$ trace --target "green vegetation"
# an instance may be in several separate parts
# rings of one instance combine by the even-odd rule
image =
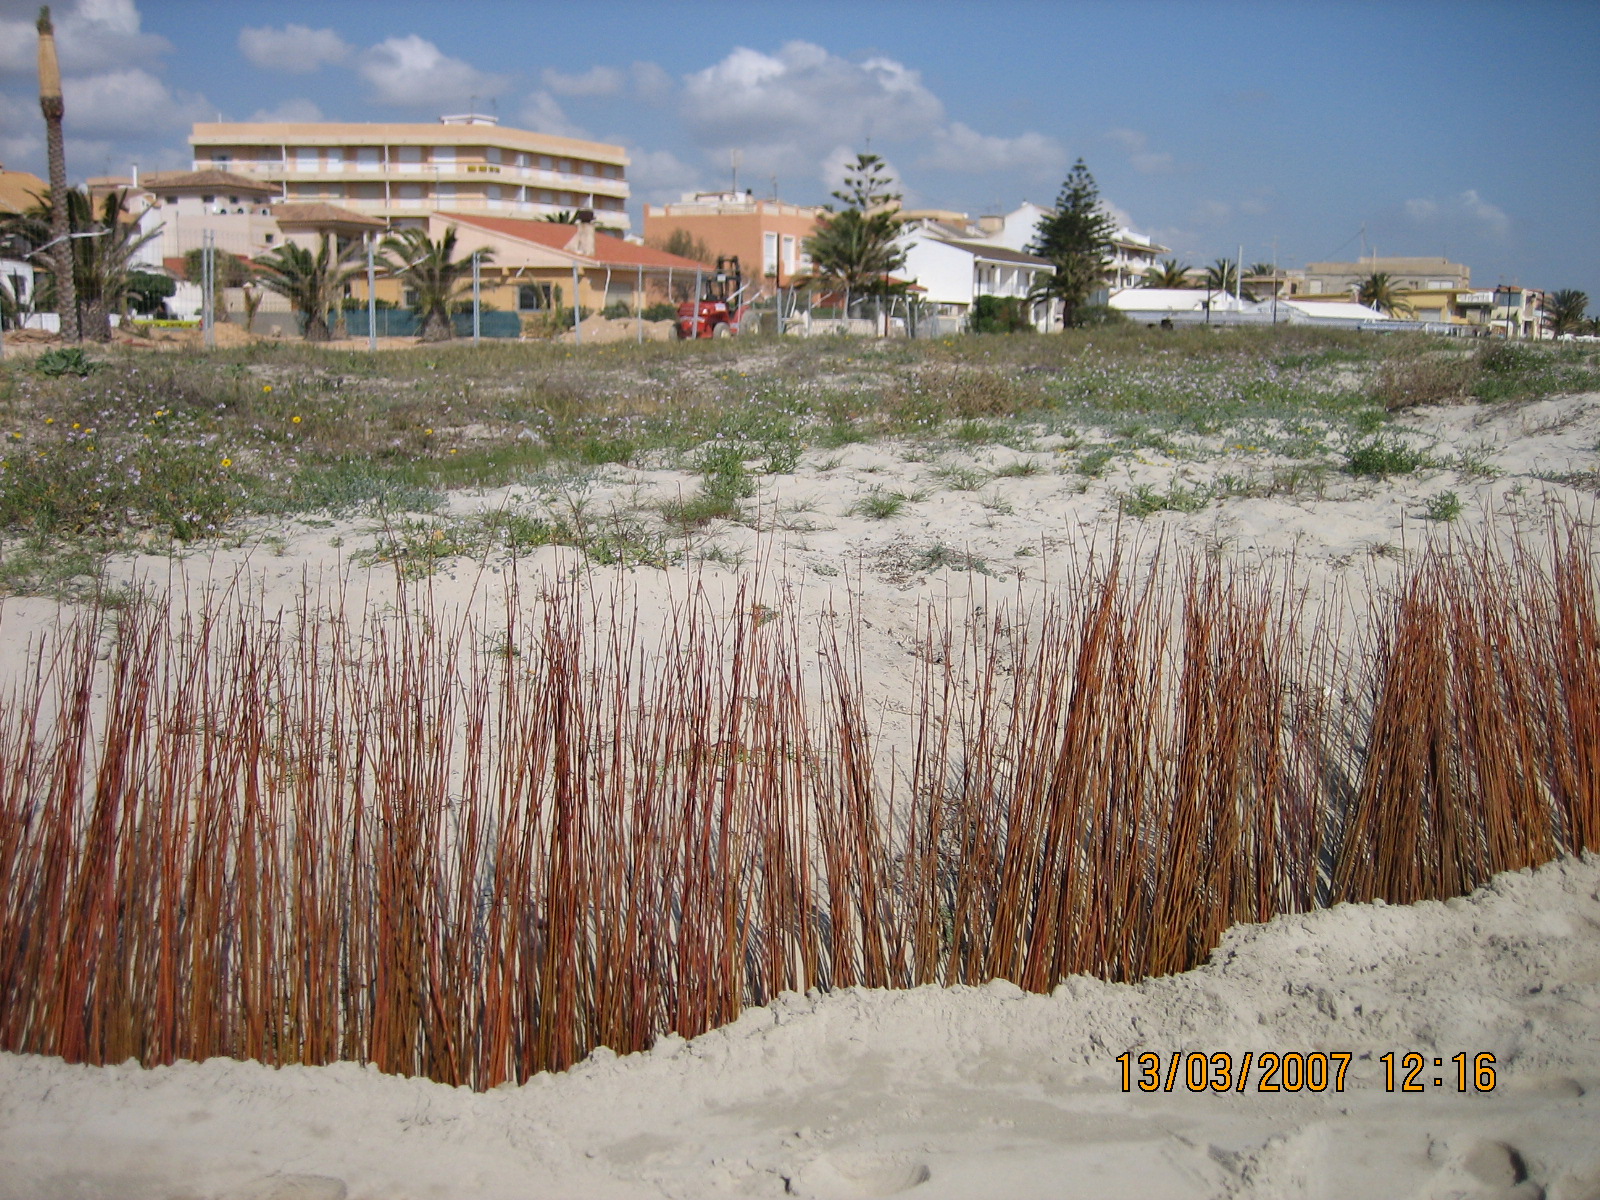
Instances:
[[[808,461],[816,473],[844,467],[852,443],[897,441],[901,457],[938,464],[926,485],[967,492],[1040,470],[1113,480],[1144,457],[1196,463],[1222,455],[1243,460],[1210,498],[1299,493],[1338,478],[1400,476],[1434,463],[1389,430],[1396,395],[1448,391],[1502,404],[1600,388],[1600,353],[1584,343],[1494,344],[1473,352],[1423,335],[1372,335],[1290,327],[1216,332],[1108,327],[1027,338],[961,337],[922,341],[748,339],[675,345],[448,344],[379,355],[287,342],[153,355],[145,350],[64,348],[0,361],[0,555],[80,550],[93,556],[133,543],[163,547],[223,535],[239,517],[312,515],[379,520],[398,532],[414,519],[430,541],[444,493],[456,488],[552,487],[591,472],[691,466],[699,486],[667,506],[655,500],[616,520],[575,522],[567,510],[542,512],[551,541],[627,562],[661,561],[669,542],[719,520],[749,521],[757,486]],[[1472,479],[1495,473],[1483,450],[1454,447],[1436,463]],[[1125,508],[1156,511],[1195,502],[1186,492],[1146,495],[1133,488]],[[889,520],[910,498],[883,490],[863,497],[861,514]],[[1028,456],[995,469],[984,448],[1006,446]],[[491,542],[474,532],[468,542],[482,552]],[[497,553],[527,540],[496,541]]]
[[[1053,214],[1041,219],[1029,250],[1051,261],[1053,275],[1038,287],[1030,299],[1060,301],[1065,328],[1079,325],[1079,312],[1105,277],[1115,225],[1102,204],[1096,183],[1080,157],[1063,183]]]
[[[1396,439],[1376,437],[1352,449],[1346,459],[1345,468],[1349,474],[1359,477],[1383,479],[1395,475],[1410,473],[1430,463],[1428,455]]]
[[[1463,511],[1464,505],[1455,491],[1444,491],[1433,496],[1424,508],[1424,519],[1436,522],[1451,522],[1457,519]]]

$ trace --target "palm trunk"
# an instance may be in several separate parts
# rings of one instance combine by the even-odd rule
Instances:
[[[39,40],[40,103],[47,130],[47,150],[52,212],[51,229],[56,295],[62,334],[66,341],[81,341],[70,233],[62,124],[64,105],[49,8],[41,8],[37,25]]]

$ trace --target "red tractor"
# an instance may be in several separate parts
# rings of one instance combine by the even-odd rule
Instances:
[[[749,312],[750,305],[740,303],[740,297],[745,290],[737,256],[717,258],[714,271],[706,280],[700,302],[684,301],[678,307],[676,332],[678,339],[725,337],[738,333]]]

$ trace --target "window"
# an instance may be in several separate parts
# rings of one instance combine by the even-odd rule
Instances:
[[[216,195],[202,195],[202,204],[214,204],[216,200]]]
[[[782,239],[783,251],[782,258],[785,272],[792,275],[796,272],[796,259],[797,237],[790,235],[784,235]]]
[[[238,195],[230,195],[228,198],[228,203],[232,205],[238,205],[240,202]]]
[[[399,197],[403,200],[420,200],[422,197],[422,185],[411,183],[404,183],[399,186]]]
[[[270,245],[274,244],[276,235],[269,232],[264,235],[264,240],[265,244]]]
[[[775,275],[778,270],[779,235],[775,232],[763,232],[762,271],[763,275]]]
[[[179,197],[174,195],[166,197],[166,203],[173,205],[177,205],[179,202]]]
[[[525,312],[545,311],[554,307],[552,285],[548,284],[525,284],[518,287],[518,310]]]
[[[397,158],[400,163],[416,165],[422,163],[422,148],[418,146],[399,146]]]
[[[493,164],[499,164],[502,160],[502,151],[497,147],[488,147],[485,153],[486,162]]]
[[[544,170],[553,170],[553,161],[551,157],[546,155],[541,155],[539,158],[539,167]]]
[[[596,164],[589,162],[583,162],[581,165],[581,174],[593,177],[596,173]]]
[[[356,151],[356,161],[358,168],[365,170],[374,170],[380,168],[380,151],[378,147],[358,147]]]
[[[433,161],[437,166],[444,167],[454,166],[456,159],[456,151],[454,146],[442,146],[433,148],[432,157]]]

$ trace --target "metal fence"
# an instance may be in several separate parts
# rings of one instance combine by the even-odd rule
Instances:
[[[417,336],[421,323],[420,315],[407,309],[389,309],[381,308],[376,311],[376,336],[400,338]],[[485,338],[515,339],[521,336],[521,320],[517,313],[498,311],[484,311],[479,314],[480,335]],[[369,336],[368,314],[365,309],[354,309],[344,313],[349,337],[358,338]],[[473,331],[473,318],[471,313],[459,313],[452,316],[452,324],[457,336],[470,338]]]

